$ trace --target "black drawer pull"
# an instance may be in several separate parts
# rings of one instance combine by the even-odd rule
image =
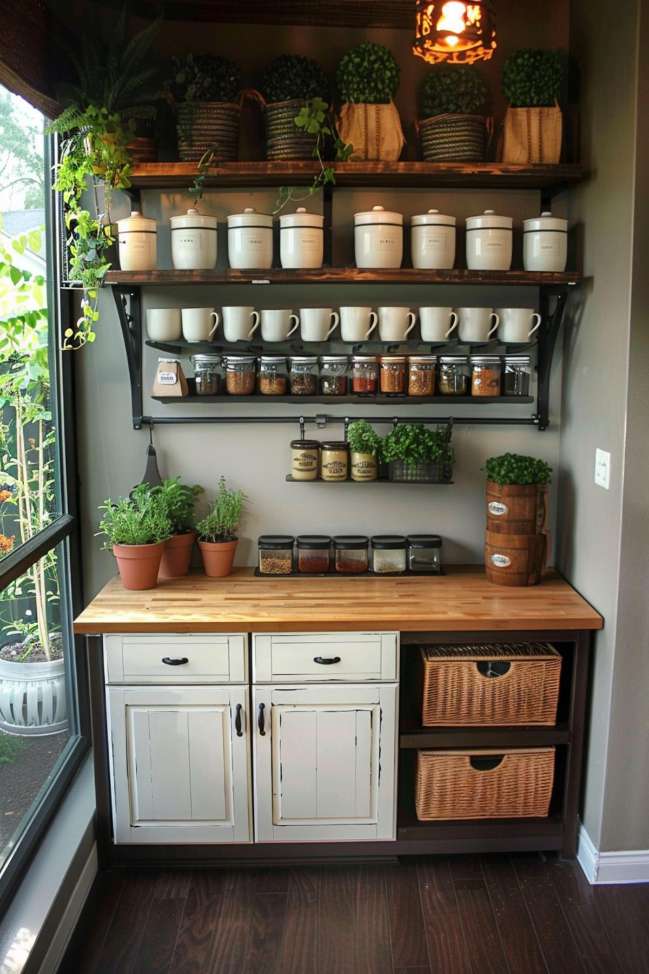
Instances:
[[[165,657],[161,659],[163,663],[170,666],[177,666],[187,664],[189,661],[187,657],[177,658]]]
[[[260,736],[266,736],[265,725],[265,704],[260,702],[258,712],[258,728]]]
[[[325,665],[329,665],[336,664],[342,661],[340,656],[329,658],[318,656],[313,659],[313,661],[318,664]]]
[[[235,725],[236,735],[239,737],[243,737],[241,713],[242,709],[242,704],[237,704],[236,707]]]

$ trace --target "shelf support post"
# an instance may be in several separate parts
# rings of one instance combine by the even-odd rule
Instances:
[[[538,371],[537,407],[538,430],[542,431],[548,428],[549,422],[549,407],[552,364],[557,339],[563,319],[567,302],[567,292],[563,290],[557,291],[543,288],[541,292],[540,304],[544,325],[539,338],[537,367]],[[556,301],[552,307],[553,296]]]
[[[142,329],[141,296],[139,288],[124,288],[114,285],[112,289],[124,341],[127,360],[131,390],[132,418],[133,428],[137,430],[141,429],[143,424],[142,354]]]

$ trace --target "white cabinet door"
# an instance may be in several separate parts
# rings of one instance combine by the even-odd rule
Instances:
[[[218,843],[251,841],[248,687],[158,687],[107,687],[107,703],[113,797],[114,841],[118,843]]]
[[[254,687],[255,836],[257,841],[323,841],[395,839],[395,775],[397,685],[366,685]]]

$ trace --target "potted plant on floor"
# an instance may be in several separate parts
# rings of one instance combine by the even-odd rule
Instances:
[[[238,159],[241,106],[241,79],[239,66],[228,58],[209,54],[199,55],[190,54],[183,57],[173,57],[171,75],[167,87],[176,108],[177,120],[178,152],[181,161],[199,161],[208,153],[211,162],[230,162]]]
[[[195,506],[198,496],[204,491],[200,485],[189,486],[181,483],[179,477],[164,480],[160,486],[151,489],[159,492],[172,525],[172,534],[166,542],[160,566],[159,579],[180,577],[188,574],[194,542],[196,538],[195,523]]]
[[[121,498],[114,502],[109,499],[99,508],[104,512],[99,524],[99,535],[104,535],[106,539],[104,547],[115,555],[121,579],[125,588],[131,590],[146,590],[156,586],[165,544],[173,532],[173,526],[160,491],[152,490],[148,484],[139,484],[128,498]]]
[[[487,98],[487,87],[478,68],[471,65],[460,65],[450,66],[439,65],[432,67],[424,79],[420,89],[420,120],[418,126],[424,160],[432,162],[461,161],[484,161],[486,153],[486,122],[484,111]]]
[[[372,160],[395,161],[400,157],[405,141],[398,112],[393,100],[399,85],[400,72],[398,64],[390,51],[382,45],[370,42],[365,42],[345,53],[338,66],[336,78],[342,104],[338,122],[338,131],[342,141],[353,146],[352,160]]]
[[[390,481],[409,482],[415,481],[434,483],[447,483],[451,481],[454,455],[451,440],[453,428],[449,425],[440,429],[433,429],[423,424],[398,423],[383,441],[382,448],[383,459],[388,465],[388,473]]]
[[[347,435],[351,456],[351,480],[360,482],[377,480],[378,476],[378,462],[381,452],[381,438],[366,420],[358,420],[349,424]]]
[[[565,72],[565,61],[562,51],[524,49],[513,52],[506,60],[503,69],[503,91],[509,105],[505,117],[502,162],[523,164],[536,163],[556,164],[560,161],[562,142],[562,114],[559,105],[560,92]]]
[[[221,476],[214,501],[207,515],[197,524],[198,542],[202,557],[205,573],[209,577],[225,577],[231,573],[238,540],[236,534],[244,507],[246,497],[243,491],[228,489],[225,478]]]
[[[325,111],[330,99],[330,84],[321,66],[315,60],[297,55],[282,55],[270,63],[261,79],[260,92],[264,107],[266,135],[266,157],[271,160],[311,159],[316,147],[316,133],[310,131],[308,125],[297,125],[296,120],[305,107],[317,99],[316,108],[324,103]]]

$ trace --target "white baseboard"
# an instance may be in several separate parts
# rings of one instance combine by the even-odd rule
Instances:
[[[600,852],[594,845],[583,824],[580,828],[577,859],[588,881],[594,885],[642,883],[649,883],[649,850],[610,852]]]
[[[39,974],[55,974],[58,970],[89,894],[98,871],[98,865],[97,846],[94,844],[85,863],[39,970]]]

